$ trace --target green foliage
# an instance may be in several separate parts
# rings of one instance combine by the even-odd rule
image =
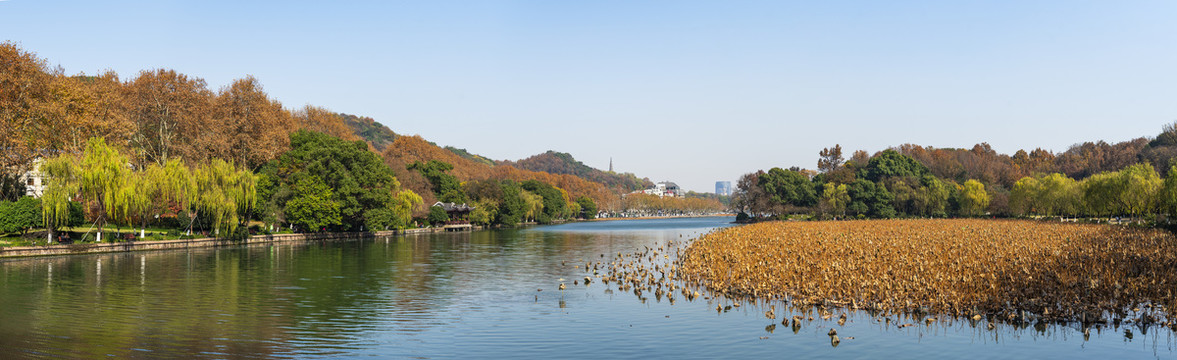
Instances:
[[[594,219],[598,212],[598,208],[594,201],[590,198],[586,196],[580,196],[576,202],[580,208],[579,217],[583,219]]]
[[[847,206],[850,202],[850,198],[848,188],[845,184],[825,183],[823,186],[821,201],[820,205],[824,213],[845,214]]]
[[[847,185],[847,192],[850,198],[850,202],[847,206],[847,212],[851,214],[867,217],[880,218],[893,218],[896,214],[895,210],[892,206],[893,196],[883,185],[860,178]]]
[[[285,203],[285,213],[289,222],[308,232],[317,232],[329,226],[341,224],[340,205],[334,198],[332,191],[323,181],[315,177],[308,176],[301,179],[292,188],[292,198]]]
[[[378,151],[383,151],[387,146],[391,145],[396,138],[397,134],[387,127],[375,121],[369,117],[360,117],[355,115],[345,114],[339,114],[342,118],[345,124],[351,128],[356,135],[362,138],[373,146]]]
[[[440,201],[445,202],[463,203],[467,202],[466,195],[462,190],[460,181],[454,176],[445,172],[453,169],[453,165],[448,163],[436,160],[431,160],[426,163],[416,162],[407,166],[407,170],[416,170],[432,184],[432,190]]]
[[[772,168],[766,173],[758,178],[759,186],[763,188],[765,192],[771,196],[772,200],[782,205],[790,205],[798,207],[804,207],[813,206],[817,199],[814,188],[808,177],[796,171],[788,170],[784,170],[780,168]]]
[[[1158,199],[1163,213],[1167,214],[1171,221],[1173,219],[1177,219],[1177,166],[1172,166],[1169,171],[1163,182],[1162,187],[1158,195]]]
[[[484,164],[490,166],[494,166],[495,162],[490,159],[480,155],[470,153],[466,149],[449,146],[445,146],[444,149],[458,155],[463,158],[471,160],[478,163]]]
[[[412,213],[421,206],[423,205],[423,199],[417,194],[410,190],[405,189],[397,193],[391,208],[391,217],[388,223],[383,226],[387,227],[393,227],[399,229],[407,228],[412,219]],[[379,223],[373,223],[368,225],[370,229],[379,229]]]
[[[476,201],[474,204],[474,208],[468,216],[471,223],[486,226],[490,225],[497,216],[499,203],[487,200],[485,201]]]
[[[214,159],[209,163],[197,169],[194,174],[197,195],[195,204],[199,212],[210,217],[215,234],[219,236],[221,229],[226,229],[230,236],[244,219],[244,214],[250,211],[256,204],[256,192],[257,178],[250,170],[238,169],[233,165],[219,159]]]
[[[291,134],[291,149],[262,168],[260,184],[266,218],[276,220],[283,218],[290,222],[293,216],[289,213],[282,213],[287,202],[296,195],[289,189],[304,178],[313,177],[331,189],[332,199],[338,206],[342,230],[355,231],[362,229],[378,230],[390,227],[405,227],[411,220],[410,214],[412,209],[420,204],[420,197],[400,190],[400,184],[395,178],[391,169],[361,141],[346,141],[323,133],[302,130]]]
[[[928,168],[919,162],[912,158],[901,154],[894,150],[888,149],[876,156],[871,158],[865,167],[859,169],[858,178],[864,178],[873,181],[877,181],[891,177],[910,177],[921,178],[925,175],[930,174]]]
[[[737,214],[735,222],[740,223],[745,223],[749,222],[750,218],[750,216],[746,213],[741,211]]]
[[[499,183],[499,188],[502,195],[498,204],[498,212],[495,218],[494,222],[500,225],[510,227],[515,226],[520,222],[527,218],[530,209],[528,201],[523,196],[525,192],[518,183],[510,180],[504,180]],[[542,208],[542,199],[538,204]]]
[[[20,174],[12,173],[0,173],[0,201],[15,201],[26,194],[27,189],[25,184],[22,180]]]
[[[567,195],[560,189],[549,184],[534,180],[529,180],[521,184],[522,188],[542,198],[542,206],[540,210],[534,214],[535,219],[538,223],[545,224],[550,223],[554,220],[566,217],[566,210],[568,202]],[[532,211],[537,210],[532,205]]]
[[[1060,173],[1054,173],[1035,177],[1024,177],[1015,183],[1010,195],[1010,209],[1016,214],[1036,214],[1048,216],[1063,215],[1078,215],[1082,210],[1084,199],[1084,191],[1078,182]]]
[[[447,212],[439,206],[431,206],[427,217],[427,221],[431,224],[435,226],[450,220],[450,218]]]
[[[959,189],[959,213],[966,216],[978,216],[984,214],[990,203],[990,198],[983,184],[976,180],[968,180]]]
[[[22,196],[16,202],[8,201],[0,201],[0,234],[20,232],[22,236],[30,229],[37,226],[41,223],[41,209],[40,200],[29,196]]]

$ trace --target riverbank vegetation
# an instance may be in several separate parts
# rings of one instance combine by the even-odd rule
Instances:
[[[1093,322],[1126,318],[1128,311],[1138,320],[1157,322],[1174,319],[1177,308],[1177,238],[1167,231],[1105,225],[1052,223],[1018,220],[941,219],[907,219],[822,222],[769,222],[720,230],[703,236],[691,243],[676,263],[679,278],[693,286],[701,286],[731,298],[788,299],[797,304],[820,304],[894,311],[919,311],[969,317],[977,315],[1029,321],[1028,316]]]
[[[615,174],[592,169],[566,155],[554,152],[515,163],[493,161],[453,147],[441,148],[417,136],[400,136],[370,118],[338,113],[310,105],[290,110],[266,94],[258,80],[249,75],[218,89],[210,89],[203,79],[167,69],[144,70],[127,80],[110,71],[95,75],[71,75],[11,43],[0,43],[0,160],[0,210],[7,214],[0,226],[0,237],[48,237],[80,220],[89,224],[87,235],[74,234],[72,240],[95,239],[110,228],[140,229],[139,234],[121,233],[102,240],[120,240],[145,237],[147,228],[173,229],[165,232],[239,237],[278,231],[369,231],[429,225],[430,205],[437,201],[469,203],[474,209],[454,220],[490,226],[511,226],[526,222],[550,223],[625,210],[621,194],[644,182],[631,174]],[[33,189],[36,198],[20,199],[26,193],[25,172],[43,176],[45,187]],[[39,220],[31,226],[26,213],[35,207]],[[559,173],[521,169],[512,165],[548,169]],[[710,209],[722,210],[717,202]]]
[[[1166,223],[1177,214],[1177,136],[1177,123],[1163,126],[1162,132],[1151,141],[1143,138],[1112,145],[1103,142],[1079,144],[1058,155],[1039,149],[1029,152],[1020,150],[1011,156],[996,153],[986,144],[979,144],[970,150],[933,148],[905,145],[885,150],[870,156],[859,150],[848,160],[843,157],[841,145],[820,150],[817,171],[798,168],[784,169],[778,168],[746,174],[738,181],[731,206],[742,214],[739,220],[748,221],[794,217],[799,214],[818,219],[977,216],[1054,216],[1098,218],[1125,217],[1148,223]]]

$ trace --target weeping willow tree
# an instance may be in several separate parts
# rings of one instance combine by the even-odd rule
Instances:
[[[397,193],[391,206],[391,210],[394,217],[393,226],[399,229],[403,229],[407,228],[412,218],[412,213],[423,205],[423,199],[416,193],[407,189],[397,192]]]
[[[48,241],[52,243],[58,228],[67,224],[69,220],[69,209],[70,199],[78,194],[79,190],[78,179],[78,169],[77,158],[67,154],[44,161],[41,165],[39,170],[44,177],[45,187],[42,196],[42,214],[43,222],[48,231]]]
[[[255,207],[257,180],[253,172],[238,169],[223,160],[214,160],[205,166],[190,171],[180,159],[172,159],[162,165],[152,164],[140,171],[132,171],[128,159],[106,143],[102,138],[89,139],[83,154],[79,157],[67,154],[45,161],[41,166],[41,172],[45,177],[46,187],[43,197],[42,215],[44,223],[50,230],[50,242],[55,235],[55,229],[69,222],[69,202],[75,198],[96,204],[100,210],[93,221],[100,241],[105,224],[113,221],[134,225],[137,221],[142,232],[149,220],[167,207],[174,204],[194,218],[202,212],[213,219],[215,235],[224,227],[231,233],[241,221],[242,215]]]
[[[143,170],[135,173],[124,185],[120,190],[120,198],[127,199],[120,204],[119,211],[120,220],[132,225],[138,220],[140,227],[140,237],[144,236],[146,224],[152,218],[171,204],[176,204],[181,209],[189,209],[196,199],[196,183],[187,167],[178,159],[171,159],[162,166],[157,163],[151,163]]]
[[[196,190],[195,204],[198,212],[203,212],[213,220],[214,234],[220,236],[220,229],[224,228],[231,234],[241,222],[242,215],[246,213],[256,205],[256,199],[257,177],[251,171],[238,169],[233,165],[219,159],[214,159],[210,163],[195,170],[194,175]]]
[[[98,230],[99,241],[106,224],[111,218],[117,218],[121,210],[128,206],[128,192],[125,188],[130,186],[129,182],[134,181],[127,157],[119,154],[118,150],[107,145],[103,138],[90,138],[80,159],[67,154],[46,161],[42,166],[41,170],[45,177],[46,190],[43,196],[43,218],[47,227],[53,229],[68,221],[69,202],[74,196],[79,196],[85,201],[94,201],[100,210],[97,215],[94,223]]]

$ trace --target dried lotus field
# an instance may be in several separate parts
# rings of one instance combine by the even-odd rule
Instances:
[[[772,222],[730,228],[706,234],[690,244],[677,260],[678,276],[689,286],[700,286],[732,298],[787,299],[796,304],[819,304],[894,311],[920,311],[959,316],[981,315],[1012,319],[1033,316],[1048,319],[1094,322],[1125,318],[1140,321],[1162,323],[1174,318],[1177,284],[1177,240],[1170,232],[1105,225],[1051,223],[1010,220],[948,219],[917,219],[822,222]]]

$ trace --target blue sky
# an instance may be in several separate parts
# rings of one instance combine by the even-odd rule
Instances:
[[[590,166],[606,169],[611,157],[617,169],[660,181],[670,179],[691,190],[712,191],[715,180],[734,180],[746,172],[778,166],[815,167],[818,150],[834,144],[873,152],[904,143],[966,148],[983,141],[1006,153],[1039,146],[1058,152],[1079,141],[1102,140],[1113,142],[1157,134],[1162,126],[1177,119],[1177,1],[808,1],[459,1],[253,1],[90,1],[0,0],[0,40],[10,40],[73,73],[115,70],[127,81],[142,69],[169,68],[205,79],[214,90],[248,74],[257,77],[270,95],[293,109],[309,103],[341,112],[369,116],[403,134],[419,134],[440,144],[457,146],[496,159],[518,159],[551,149],[570,153]]]

